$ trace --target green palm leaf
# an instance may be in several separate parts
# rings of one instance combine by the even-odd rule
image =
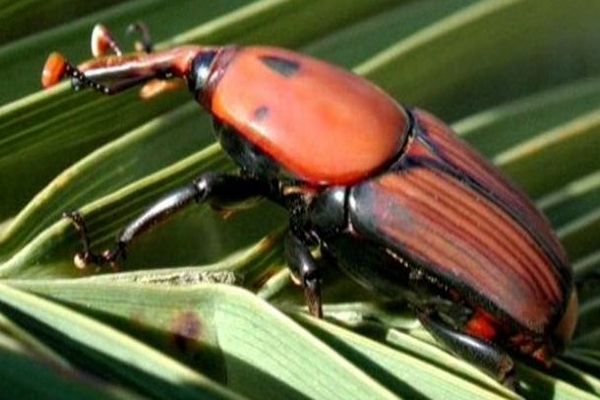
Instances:
[[[600,292],[592,277],[600,268],[600,60],[597,29],[600,3],[587,0],[556,1],[526,0],[418,0],[408,1],[224,0],[213,2],[149,0],[99,2],[31,1],[0,6],[0,105],[0,391],[22,397],[42,395],[48,398],[396,398],[512,398],[517,397],[474,368],[442,350],[406,310],[388,311],[334,270],[325,279],[325,322],[304,315],[301,296],[291,283],[282,259],[281,236],[286,224],[286,214],[268,204],[225,220],[206,208],[193,209],[135,243],[121,273],[78,272],[71,263],[80,243],[70,224],[59,217],[64,210],[79,209],[85,214],[96,247],[108,246],[124,223],[161,195],[202,172],[235,167],[213,142],[210,120],[185,92],[142,103],[134,91],[108,98],[90,92],[72,93],[67,83],[45,92],[39,92],[40,72],[48,52],[58,49],[76,62],[90,58],[87,38],[95,22],[103,22],[117,34],[137,19],[148,23],[161,48],[186,43],[263,43],[294,48],[344,66],[376,82],[402,102],[428,109],[451,123],[459,134],[504,170],[533,197],[552,222],[568,252],[582,285],[579,325],[573,342],[549,372],[518,364],[524,395],[530,398],[596,398],[600,390]],[[117,35],[123,44],[132,39]]]

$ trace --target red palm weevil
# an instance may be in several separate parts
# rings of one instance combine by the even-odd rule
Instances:
[[[51,54],[43,70],[42,85],[49,88],[67,75],[76,89],[88,88],[110,95],[143,84],[142,97],[150,97],[186,84],[194,98],[213,118],[218,141],[239,167],[239,173],[206,173],[152,205],[121,232],[114,248],[100,254],[91,252],[83,218],[76,212],[68,215],[81,233],[85,249],[76,256],[80,264],[113,264],[124,257],[127,245],[152,225],[191,204],[204,203],[232,207],[254,197],[264,197],[288,210],[290,218],[284,253],[293,277],[303,287],[310,314],[321,317],[322,264],[310,251],[317,247],[358,283],[386,297],[407,299],[424,327],[451,350],[509,386],[514,380],[513,355],[548,366],[556,353],[562,350],[574,332],[578,304],[570,264],[548,221],[520,191],[492,165],[462,141],[442,122],[421,109],[404,107],[374,85],[336,66],[282,48],[224,46],[220,47],[184,46],[154,53],[146,29],[137,24],[145,39],[138,52],[124,56],[106,28],[97,26],[92,36],[93,59],[76,68],[57,53]]]

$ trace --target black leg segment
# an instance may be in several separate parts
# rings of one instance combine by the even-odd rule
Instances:
[[[301,286],[303,287],[306,301],[310,313],[314,316],[321,318],[322,314],[321,287],[321,277],[320,268],[316,260],[312,255],[308,246],[301,239],[289,230],[285,240],[285,258],[292,273],[296,279],[300,281]]]
[[[109,264],[115,268],[118,259],[126,257],[126,248],[132,240],[147,231],[156,224],[166,220],[179,211],[194,203],[204,203],[209,202],[215,206],[234,207],[236,203],[243,202],[251,198],[266,195],[268,189],[265,184],[252,178],[222,173],[205,173],[195,180],[192,184],[179,188],[168,194],[152,205],[126,226],[118,237],[115,247],[100,254],[95,253],[91,251],[86,227],[83,219],[79,213],[66,213],[65,217],[70,218],[80,235],[83,243],[83,251],[76,255],[76,265],[83,267],[90,264],[102,265]]]
[[[478,338],[454,330],[437,317],[435,313],[419,312],[417,314],[420,322],[434,337],[448,347],[449,350],[470,363],[476,366],[508,387],[514,390],[514,363],[510,356],[498,346]]]

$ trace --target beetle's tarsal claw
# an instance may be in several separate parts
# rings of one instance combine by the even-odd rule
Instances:
[[[321,281],[318,277],[314,277],[310,279],[305,279],[304,286],[305,299],[309,310],[310,314],[318,318],[322,318],[323,314],[322,310],[321,291]]]
[[[86,263],[84,254],[80,252],[77,252],[74,257],[73,259],[73,263],[77,269],[84,269],[87,267],[87,263]]]
[[[100,266],[109,265],[115,272],[121,269],[117,261],[118,257],[125,258],[125,248],[123,243],[119,242],[115,251],[107,250],[100,254],[95,253],[91,251],[87,227],[82,216],[79,212],[75,211],[73,212],[67,212],[63,213],[63,218],[69,219],[80,236],[80,239],[82,243],[83,250],[75,254],[73,262],[78,269],[84,269],[90,265],[95,265]]]
[[[141,42],[136,41],[134,44],[136,52],[137,51],[148,53],[153,53],[153,44],[152,40],[150,36],[149,30],[146,25],[142,22],[138,22],[130,24],[127,28],[126,34],[129,35],[136,33],[140,33],[142,38]]]
[[[120,271],[120,265],[118,261],[117,261],[119,257],[125,259],[123,250],[119,247],[113,251],[109,250],[105,250],[100,257],[103,260],[99,264],[106,264],[110,266],[114,273]]]
[[[96,261],[97,261],[95,255],[88,251],[84,252],[77,252],[74,257],[73,262],[76,268],[80,269],[81,270],[87,269],[88,266],[93,264],[97,264]]]
[[[106,265],[110,265],[111,269],[116,272],[120,270],[120,266],[116,261],[115,253],[107,250],[101,254],[96,254],[90,251],[80,252],[76,253],[74,257],[74,265],[79,269],[83,270],[91,265],[95,265],[99,267]]]

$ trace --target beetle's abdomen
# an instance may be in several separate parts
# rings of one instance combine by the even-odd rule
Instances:
[[[385,166],[399,153],[407,134],[408,120],[406,113],[393,99],[365,80],[339,68],[299,54],[280,49],[261,47],[240,48],[209,93],[209,106],[215,116],[238,131],[242,136],[279,163],[286,170],[304,181],[314,184],[350,184],[360,180]]]
[[[534,332],[545,333],[557,324],[565,308],[572,284],[571,272],[564,251],[542,214],[491,165],[457,138],[444,124],[422,111],[416,111],[417,130],[399,164],[399,168],[354,188],[350,200],[352,224],[358,232],[374,240],[378,240],[425,270],[428,274],[453,287],[460,287],[475,305],[506,316]]]

